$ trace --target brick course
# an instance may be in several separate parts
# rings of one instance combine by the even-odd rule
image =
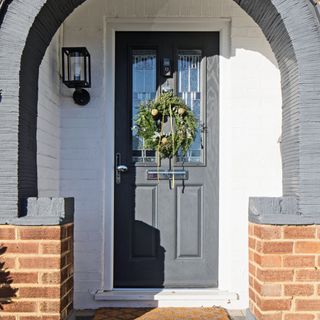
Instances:
[[[314,226],[274,226],[249,224],[249,287],[250,309],[257,320],[320,320],[320,269],[318,269],[320,261],[320,227]]]
[[[0,319],[7,320],[62,320],[66,319],[73,307],[73,224],[67,224],[62,226],[36,226],[32,227],[18,226],[0,226]]]

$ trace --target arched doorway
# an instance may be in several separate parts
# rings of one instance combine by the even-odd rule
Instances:
[[[250,15],[254,18],[268,39],[275,54],[281,71],[283,100],[283,134],[282,139],[283,161],[283,185],[285,200],[286,217],[273,214],[275,209],[271,206],[266,216],[259,208],[258,217],[253,217],[253,222],[281,224],[301,224],[317,222],[317,181],[310,173],[310,157],[317,157],[312,151],[317,144],[316,140],[305,153],[299,152],[310,130],[308,114],[312,114],[311,119],[315,119],[312,107],[316,105],[316,96],[314,92],[314,84],[318,74],[313,72],[319,68],[315,59],[305,59],[306,56],[310,57],[317,52],[319,37],[317,32],[318,22],[315,18],[312,6],[308,3],[295,2],[279,4],[275,1],[271,2],[251,1],[238,1],[239,5]],[[11,112],[10,117],[20,114],[18,127],[12,137],[19,145],[17,163],[11,169],[18,182],[18,194],[14,192],[12,196],[6,198],[5,206],[6,212],[4,216],[11,218],[16,216],[16,199],[37,195],[36,131],[38,69],[45,51],[53,35],[61,23],[82,1],[62,3],[47,1],[43,6],[40,1],[33,11],[34,20],[21,21],[22,25],[30,26],[30,30],[21,37],[21,51],[15,53],[19,62],[21,57],[21,64],[15,65],[8,63],[7,67],[12,65],[12,74],[16,75],[20,88],[19,92],[14,88],[8,88],[12,94],[12,98],[7,106],[16,112]],[[7,18],[4,22],[2,37],[4,40],[11,27],[10,20],[15,21],[9,8]],[[301,20],[301,28],[304,32],[303,37],[295,28],[297,17]],[[307,37],[313,45],[305,49],[305,41]],[[19,4],[17,10],[24,11],[23,4]],[[8,100],[4,91],[4,104]],[[309,183],[313,183],[313,188],[308,188]],[[18,166],[18,177],[15,170]],[[20,108],[16,109],[18,101]],[[13,49],[9,47],[8,52]],[[312,131],[314,136],[316,131]]]

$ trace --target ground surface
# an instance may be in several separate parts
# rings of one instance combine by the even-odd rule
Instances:
[[[96,313],[92,310],[82,310],[84,311],[79,311],[75,312],[75,320],[94,320],[94,313]],[[228,313],[231,320],[245,320],[245,310],[227,310]],[[126,320],[130,320],[130,317],[129,319]]]
[[[239,311],[230,311],[229,316],[226,310],[218,308],[167,308],[145,309],[141,309],[119,308],[115,309],[111,308],[107,308],[98,310],[95,315],[94,320],[157,320],[161,319],[162,320],[231,320],[229,319],[237,320],[241,320],[245,319],[243,312]]]

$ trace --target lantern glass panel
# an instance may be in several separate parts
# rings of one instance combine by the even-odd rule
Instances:
[[[87,88],[91,87],[91,77],[90,72],[91,74],[90,61],[90,55],[86,48],[62,48],[63,58],[63,63],[62,67],[63,75],[63,82],[70,88]]]
[[[70,73],[71,79],[69,80],[74,81],[85,81],[85,73],[86,71],[84,65],[85,57],[83,56],[78,52],[74,52],[74,53],[70,55],[70,67],[71,71]]]

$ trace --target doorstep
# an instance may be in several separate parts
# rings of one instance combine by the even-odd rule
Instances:
[[[106,291],[102,290],[97,292],[95,295],[95,300],[100,301],[105,301],[109,307],[208,307],[217,306],[227,308],[233,302],[239,299],[237,294],[217,289],[115,289],[111,291]]]

